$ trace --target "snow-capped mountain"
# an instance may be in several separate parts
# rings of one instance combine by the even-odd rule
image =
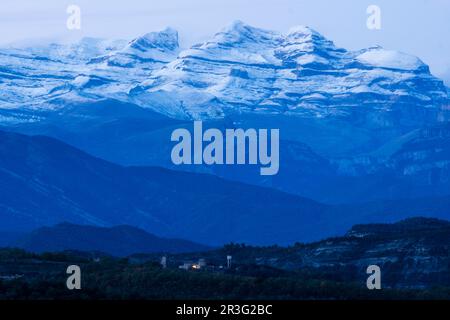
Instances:
[[[449,95],[443,82],[431,74],[428,67],[418,58],[402,53],[374,47],[354,52],[339,48],[319,33],[307,27],[295,27],[286,34],[258,29],[237,21],[215,35],[208,41],[193,46],[186,50],[180,50],[177,31],[171,29],[150,33],[129,42],[86,39],[72,45],[51,45],[47,47],[0,50],[0,108],[57,108],[69,104],[111,98],[145,107],[174,118],[187,119],[203,119],[220,118],[232,114],[248,113],[293,115],[316,118],[355,115],[377,125],[389,126],[399,119],[404,122],[418,122],[435,121],[446,117],[445,107],[449,105]]]
[[[436,118],[442,106],[448,104],[448,92],[442,81],[431,75],[428,67],[418,58],[402,53],[375,47],[354,52],[339,48],[317,32],[307,27],[297,27],[284,34],[254,28],[238,21],[219,32],[210,40],[181,52],[177,59],[153,74],[150,78],[131,91],[132,99],[142,105],[146,105],[173,117],[203,118],[222,117],[226,114],[248,112],[288,114],[317,117],[332,115],[345,115],[362,109],[366,112],[374,109],[379,110],[405,113],[405,117],[414,117],[413,113],[427,111],[432,118]],[[372,121],[389,121],[373,117]]]
[[[101,39],[85,38],[77,43],[68,45],[52,44],[46,47],[16,49],[12,48],[0,50],[0,108],[7,109],[28,108],[44,110],[53,109],[59,109],[66,105],[98,100],[106,97],[121,100],[128,100],[127,93],[130,89],[148,78],[153,70],[161,68],[165,64],[176,58],[178,50],[178,33],[172,29],[166,29],[160,32],[152,32],[128,42],[121,40],[110,41]],[[19,121],[35,121],[32,119],[8,119]]]

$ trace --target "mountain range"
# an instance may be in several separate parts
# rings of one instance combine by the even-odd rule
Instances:
[[[260,244],[313,240],[342,233],[354,223],[387,222],[417,214],[449,218],[450,160],[449,90],[419,57],[377,46],[354,51],[341,48],[312,28],[300,26],[283,33],[264,30],[236,21],[203,42],[186,49],[180,47],[178,32],[171,28],[146,34],[129,41],[86,38],[76,43],[0,49],[0,186],[0,205],[3,230],[25,231],[62,222],[108,226],[126,224],[142,228],[158,236],[187,239],[209,244],[239,241]],[[175,166],[170,159],[171,144],[170,135],[175,128],[192,128],[192,120],[202,119],[205,128],[280,128],[280,170],[277,176],[263,178],[253,166]]]
[[[236,20],[209,39],[188,49],[180,49],[178,32],[170,28],[146,34],[130,41],[86,38],[71,45],[56,44],[29,48],[0,49],[0,128],[26,134],[51,136],[106,160],[126,166],[160,166],[172,169],[212,174],[228,179],[277,189],[326,203],[342,203],[446,195],[450,187],[450,155],[448,151],[449,90],[442,81],[431,74],[427,65],[417,57],[376,46],[354,52],[336,47],[333,42],[309,27],[295,27],[285,34],[259,29]],[[271,178],[261,177],[251,167],[195,166],[174,167],[170,159],[170,134],[176,128],[192,126],[192,119],[202,119],[206,126],[218,128],[279,128],[281,133],[281,167],[279,175]]]

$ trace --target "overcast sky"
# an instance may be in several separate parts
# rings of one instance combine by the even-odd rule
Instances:
[[[15,42],[22,42],[29,39],[36,41],[61,40],[70,40],[85,36],[130,39],[150,31],[159,30],[170,25],[179,31],[183,47],[206,39],[232,21],[238,19],[255,26],[285,32],[295,25],[308,25],[332,40],[339,46],[349,49],[358,49],[378,44],[386,48],[399,50],[419,56],[425,63],[429,64],[436,75],[450,75],[450,0],[270,0],[131,0],[122,1],[98,0],[0,0],[0,45]],[[81,31],[71,31],[66,28],[67,15],[66,10],[70,4],[79,5],[82,14]],[[381,9],[381,30],[369,30],[366,26],[367,15],[366,10],[370,4],[378,5]]]

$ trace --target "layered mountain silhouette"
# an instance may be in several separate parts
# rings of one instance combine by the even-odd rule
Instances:
[[[94,157],[54,139],[42,136],[30,136],[0,131],[0,224],[2,230],[15,231],[27,231],[64,222],[105,227],[124,225],[138,227],[158,236],[186,239],[209,245],[214,245],[232,242],[244,242],[252,244],[286,244],[298,241],[318,240],[328,236],[342,234],[354,224],[366,222],[387,222],[418,215],[448,218],[449,197],[396,201],[386,201],[355,205],[329,206],[304,198],[271,189],[224,180],[210,175],[178,172],[156,167],[124,167]]]

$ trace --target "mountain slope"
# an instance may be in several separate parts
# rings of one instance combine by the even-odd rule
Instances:
[[[290,241],[299,237],[304,238],[315,237],[329,228],[311,230],[302,221],[315,225],[320,222],[320,217],[326,214],[327,207],[313,201],[271,190],[222,180],[212,176],[175,172],[158,168],[123,167],[95,158],[55,140],[41,136],[31,137],[10,133],[0,132],[0,217],[3,228],[7,230],[25,230],[66,221],[73,223],[106,226],[126,224],[139,227],[158,235],[189,239],[210,244],[239,240],[255,243],[281,242]]]
[[[138,253],[170,253],[193,252],[204,251],[209,249],[209,247],[185,240],[160,238],[150,234],[140,229],[129,226],[119,226],[111,228],[101,228],[92,226],[76,225],[67,223],[63,223],[52,227],[43,227],[23,236],[12,244],[10,246],[21,248],[33,252],[56,252],[69,250],[84,251],[96,251],[117,256],[126,256]]]
[[[327,203],[347,203],[443,196],[447,195],[450,185],[449,125],[445,123],[433,126],[419,127],[404,134],[392,135],[392,129],[388,137],[380,131],[370,133],[362,128],[337,126],[329,122],[304,121],[273,117],[258,119],[254,117],[244,117],[235,121],[231,119],[204,122],[203,126],[224,130],[237,127],[248,128],[281,128],[280,154],[281,164],[279,173],[272,177],[261,177],[256,166],[173,166],[170,156],[173,145],[170,141],[171,132],[178,128],[192,129],[192,122],[175,120],[135,105],[106,100],[95,103],[66,107],[66,112],[46,113],[46,119],[38,122],[4,127],[2,128],[32,135],[40,134],[57,138],[100,158],[126,166],[154,166],[212,174],[227,179],[277,189]],[[323,155],[324,150],[335,156]],[[387,143],[375,142],[386,139]]]

